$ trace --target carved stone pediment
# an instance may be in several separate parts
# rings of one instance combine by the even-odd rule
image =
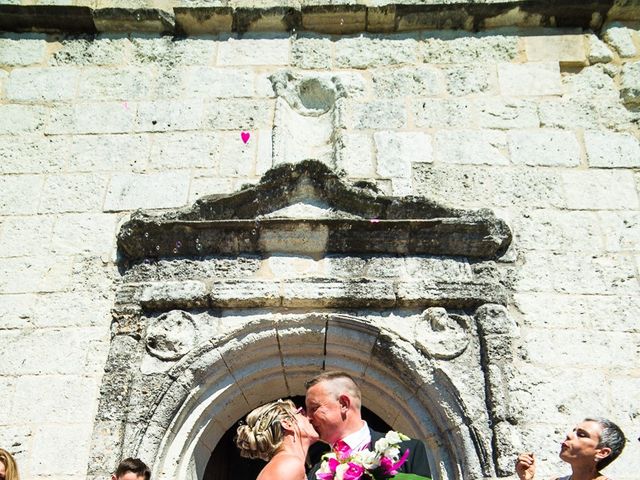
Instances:
[[[492,258],[504,252],[510,243],[511,233],[507,225],[489,210],[463,210],[446,207],[422,197],[391,197],[375,193],[372,189],[348,184],[320,161],[307,160],[297,164],[286,164],[270,170],[257,185],[230,195],[204,197],[189,208],[157,214],[135,212],[118,234],[118,246],[123,259],[134,262],[145,258],[278,253],[336,253],[426,255],[441,255]]]

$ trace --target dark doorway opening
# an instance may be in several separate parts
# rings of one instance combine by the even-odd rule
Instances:
[[[265,465],[265,461],[248,459],[241,457],[234,441],[235,434],[239,423],[243,418],[237,420],[234,424],[222,437],[212,453],[205,470],[203,480],[255,480],[260,471]],[[362,417],[373,430],[384,432],[390,430],[389,425],[374,413],[362,406]],[[309,452],[310,458],[318,458],[327,446],[319,441]],[[304,396],[296,396],[291,398],[297,406],[304,406]]]

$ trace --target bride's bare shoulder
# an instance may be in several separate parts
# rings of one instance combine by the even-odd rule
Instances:
[[[293,455],[276,455],[262,470],[256,480],[303,480],[306,478],[304,464],[299,458]]]

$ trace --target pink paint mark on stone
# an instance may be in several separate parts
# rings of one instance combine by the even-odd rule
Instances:
[[[248,132],[242,131],[241,134],[241,138],[244,144],[248,144],[246,143],[248,142],[250,137],[250,133]]]

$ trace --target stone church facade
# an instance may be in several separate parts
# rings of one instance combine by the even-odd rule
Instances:
[[[54,1],[0,0],[0,377],[0,445],[16,455],[24,479],[106,478],[122,456],[139,456],[152,465],[157,479],[210,479],[225,461],[221,445],[238,420],[254,407],[277,398],[304,395],[304,381],[324,369],[343,369],[360,380],[364,406],[390,427],[426,441],[434,480],[512,478],[516,452],[534,451],[542,479],[568,471],[556,455],[565,433],[583,416],[608,416],[622,427],[629,440],[624,454],[605,472],[618,480],[632,480],[640,469],[640,328],[640,29],[640,5],[636,1],[554,2],[343,1]]]

